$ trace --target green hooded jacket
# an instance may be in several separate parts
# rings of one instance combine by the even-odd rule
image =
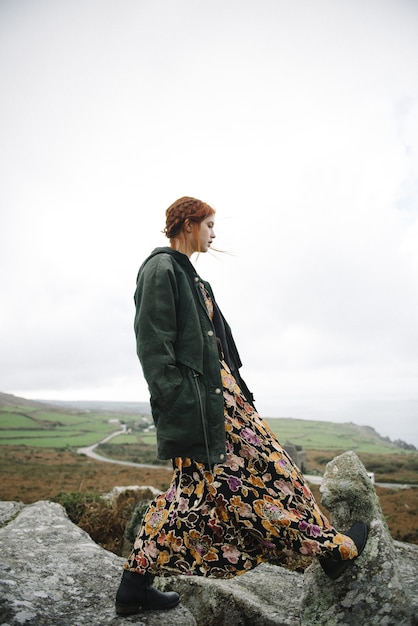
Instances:
[[[221,353],[229,365],[248,401],[252,404],[252,396],[238,372],[241,363],[230,328],[216,304],[210,285],[199,277],[187,256],[167,247],[155,249],[142,265],[138,273],[135,297],[136,312],[134,326],[137,345],[137,352],[149,388],[151,407],[157,435],[157,455],[160,460],[185,456],[211,465],[225,461],[225,439],[224,403],[219,358]],[[210,319],[199,284],[203,284],[213,301],[215,310],[213,321]]]

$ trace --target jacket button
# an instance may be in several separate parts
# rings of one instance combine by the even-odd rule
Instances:
[[[219,456],[220,460],[223,460],[224,458],[224,454],[220,454]]]
[[[200,280],[198,276],[197,275],[194,279],[194,280],[197,284],[199,281]]]
[[[213,336],[214,334],[215,333],[211,330],[209,330],[207,334],[209,335],[207,336]]]
[[[215,393],[219,395],[221,393],[221,389],[220,388],[216,388],[215,391]]]

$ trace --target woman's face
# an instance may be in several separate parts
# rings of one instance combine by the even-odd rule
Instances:
[[[199,251],[203,253],[207,252],[212,242],[216,236],[214,230],[215,220],[215,216],[212,214],[206,218],[200,223],[198,233],[198,239],[199,247],[196,246],[195,251]]]

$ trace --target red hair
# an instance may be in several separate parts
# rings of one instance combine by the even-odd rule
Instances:
[[[185,220],[188,219],[192,227],[192,232],[198,242],[198,232],[200,224],[203,220],[211,215],[215,214],[215,210],[207,204],[202,201],[195,198],[186,196],[175,201],[166,211],[166,225],[163,231],[172,244],[176,238],[184,241],[184,231],[183,229]]]

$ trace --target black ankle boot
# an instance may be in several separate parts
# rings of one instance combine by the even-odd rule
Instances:
[[[324,557],[319,557],[319,561],[326,575],[331,579],[335,580],[341,576],[347,568],[354,560],[341,560],[327,559]],[[349,530],[343,533],[354,541],[357,548],[358,554],[356,558],[362,553],[367,541],[368,535],[368,526],[363,522],[355,522]]]
[[[116,595],[116,614],[125,616],[135,614],[139,612],[141,608],[144,610],[160,610],[171,609],[178,605],[180,598],[176,592],[160,592],[152,586],[152,576],[148,574],[142,575],[128,570],[124,570],[119,588]]]

